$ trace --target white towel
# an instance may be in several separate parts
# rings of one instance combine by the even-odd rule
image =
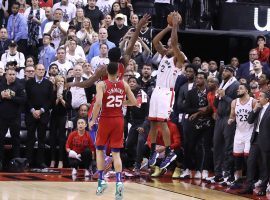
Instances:
[[[226,91],[227,88],[236,81],[238,80],[234,77],[231,78],[225,83],[223,79],[222,82],[220,85],[219,89],[222,89]],[[219,99],[221,99],[220,97]],[[216,95],[217,97],[217,94]]]

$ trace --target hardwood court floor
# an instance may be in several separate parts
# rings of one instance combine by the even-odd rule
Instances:
[[[21,181],[17,182],[9,181],[7,182],[0,182],[0,199],[3,200],[88,200],[92,199],[109,200],[114,199],[115,183],[109,183],[109,186],[104,195],[99,197],[95,195],[96,183],[92,182],[27,182]],[[208,189],[202,190],[197,186],[190,186],[187,191],[180,183],[174,185],[165,183],[160,185],[162,189],[156,188],[155,185],[150,186],[151,184],[144,185],[136,183],[128,182],[125,184],[124,199],[129,200],[166,200],[180,200],[203,199],[220,199],[225,200],[246,199],[243,197],[239,197],[234,195]]]

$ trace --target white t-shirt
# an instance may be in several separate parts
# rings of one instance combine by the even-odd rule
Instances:
[[[67,71],[71,68],[73,68],[73,64],[69,61],[67,59],[65,63],[61,63],[57,60],[51,63],[52,64],[56,64],[58,67],[59,71],[59,75],[63,75],[65,76],[67,75]]]
[[[109,64],[109,59],[107,58],[101,58],[100,56],[96,56],[92,58],[91,63],[90,63],[93,70],[95,72],[99,65]]]
[[[74,4],[70,3],[69,3],[66,5],[61,5],[61,2],[54,4],[53,9],[53,14],[54,12],[54,11],[58,8],[62,9],[63,13],[63,21],[66,22],[70,22],[74,17],[75,19],[76,13],[76,6]]]
[[[116,1],[114,0],[97,0],[96,5],[97,7],[98,5],[99,10],[102,11],[102,12],[104,15],[105,16],[109,14],[110,14],[110,13],[112,9],[112,4]]]
[[[62,37],[64,37],[63,33],[58,29],[60,28],[56,28],[51,32],[52,42],[54,45],[56,50],[58,48],[61,41]],[[54,22],[49,22],[45,25],[44,32],[44,33],[48,33],[50,30]],[[60,22],[60,26],[67,32],[69,25],[67,22]]]
[[[17,61],[18,66],[21,67],[25,67],[25,58],[24,54],[20,52],[16,52],[16,54],[12,56],[9,52],[7,52],[3,54],[2,53],[1,60],[3,63],[5,67],[6,65],[6,63],[12,61]]]
[[[86,6],[87,4],[87,0],[69,0],[69,4],[70,3],[74,4],[77,8],[82,8]]]
[[[41,7],[39,10],[40,10],[40,22],[42,23],[46,18],[45,13],[45,9],[44,11]],[[31,7],[29,7],[25,10],[24,15],[26,18],[27,20],[29,15],[30,14],[31,8]],[[41,26],[39,26],[39,39],[43,38],[42,37]],[[34,9],[33,12],[33,16],[36,16],[37,10],[38,9]]]

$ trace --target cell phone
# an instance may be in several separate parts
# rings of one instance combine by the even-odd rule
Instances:
[[[59,20],[54,20],[53,24],[55,24],[59,22]]]
[[[225,62],[224,64],[224,61],[220,61],[220,66],[224,66]]]

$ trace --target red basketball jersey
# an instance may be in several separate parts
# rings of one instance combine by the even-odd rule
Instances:
[[[123,80],[123,76],[125,71],[125,68],[123,64],[122,63],[118,63],[118,80]],[[102,80],[107,80],[108,79],[108,75],[106,75],[102,77]]]
[[[122,106],[124,99],[125,101],[126,95],[125,91],[124,82],[122,81],[112,82],[108,80],[105,80],[104,82],[106,86],[106,89],[103,96],[102,104],[101,117],[118,117],[123,116],[122,110]]]

